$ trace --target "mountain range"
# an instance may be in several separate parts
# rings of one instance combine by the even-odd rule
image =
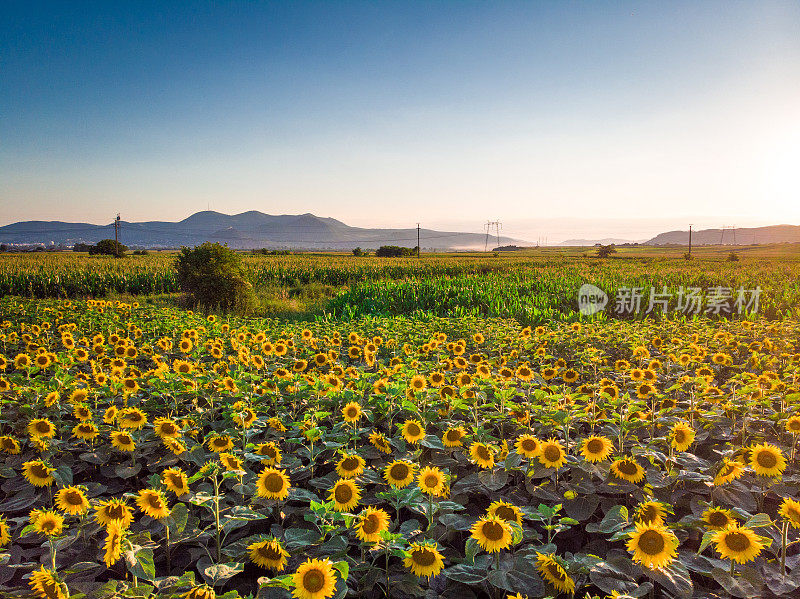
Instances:
[[[120,241],[128,246],[154,248],[170,248],[196,245],[205,241],[220,242],[238,249],[266,248],[287,249],[327,249],[346,250],[355,248],[374,249],[382,245],[416,246],[417,242],[417,228],[392,229],[351,227],[336,219],[319,217],[309,213],[297,215],[271,215],[256,211],[228,215],[213,211],[200,211],[179,222],[156,221],[140,222],[121,221]],[[76,243],[95,243],[101,239],[114,238],[114,224],[102,225],[56,221],[24,221],[0,227],[0,242],[21,245],[72,245]],[[740,245],[800,242],[800,226],[786,224],[752,228],[696,230],[692,234],[692,244],[697,245]],[[482,249],[487,245],[486,233],[451,232],[420,228],[420,245],[425,249],[455,250]],[[670,231],[640,242],[646,245],[688,245],[688,231]],[[574,239],[563,242],[558,246],[592,246],[599,242],[605,245],[633,242],[615,237],[596,240]],[[530,246],[534,244],[518,239],[490,236],[488,242],[490,248],[507,245]]]
[[[154,221],[144,222],[121,221],[120,242],[128,246],[155,248],[167,248],[196,245],[206,241],[225,243],[230,247],[241,249],[264,248],[309,249],[373,249],[383,245],[397,245],[411,247],[417,246],[417,228],[389,229],[351,227],[336,219],[319,217],[309,213],[297,215],[269,215],[254,210],[232,216],[213,211],[200,211],[179,222]],[[0,242],[18,244],[71,245],[78,243],[96,243],[100,239],[114,239],[114,224],[100,225],[54,221],[24,221],[0,227]],[[484,249],[487,235],[480,233],[450,232],[421,228],[419,232],[420,244],[424,249]],[[500,236],[500,244],[528,244],[521,240]],[[498,246],[498,237],[491,236],[488,241],[490,247]]]

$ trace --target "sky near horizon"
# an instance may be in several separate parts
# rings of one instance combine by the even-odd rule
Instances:
[[[206,208],[230,214],[253,210],[276,214],[312,212],[358,226],[423,227],[480,232],[486,220],[501,220],[504,234],[531,241],[611,237],[643,239],[665,230],[735,225],[800,224],[800,1],[720,2],[38,2],[4,1],[0,26],[0,225],[23,220],[62,220],[108,224],[118,211],[126,221],[178,220]]]

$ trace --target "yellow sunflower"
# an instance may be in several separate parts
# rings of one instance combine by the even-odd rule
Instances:
[[[152,489],[144,489],[139,491],[136,502],[141,511],[153,519],[162,519],[170,516],[170,509],[168,508],[166,499],[161,491]]]
[[[77,438],[87,441],[90,441],[94,439],[99,435],[99,431],[96,425],[91,422],[81,422],[72,429],[73,435]]]
[[[113,431],[111,434],[112,445],[117,449],[121,451],[132,452],[135,448],[135,444],[130,434],[123,431]]]
[[[750,529],[738,526],[738,524],[734,524],[716,533],[712,539],[716,547],[722,558],[731,560],[741,564],[751,561],[759,555],[764,546],[759,537]]]
[[[750,465],[756,474],[760,476],[774,477],[781,476],[786,467],[786,461],[780,449],[774,445],[766,443],[756,445],[751,448],[750,459]]]
[[[464,427],[458,426],[460,427],[454,427],[448,428],[442,437],[443,444],[447,447],[459,447],[463,445],[463,438],[466,433]]]
[[[280,449],[274,442],[265,442],[267,443],[262,443],[257,446],[255,453],[260,456],[264,456],[261,461],[264,464],[268,466],[273,466],[281,462],[282,456]]]
[[[28,434],[33,437],[39,437],[52,438],[56,432],[55,426],[46,418],[38,418],[30,421],[27,427]]]
[[[243,472],[244,470],[243,464],[242,460],[233,454],[229,453],[220,453],[219,456],[220,461],[227,471],[236,472]]]
[[[487,509],[487,515],[499,518],[509,522],[513,522],[522,525],[522,511],[516,506],[503,500],[499,500],[491,503]]]
[[[174,467],[176,468],[170,468],[162,472],[162,482],[167,489],[179,497],[188,493],[189,491],[188,479],[185,473],[180,468]]]
[[[401,429],[403,438],[409,443],[416,444],[425,436],[425,431],[421,423],[416,420],[406,420]]]
[[[34,594],[41,599],[68,599],[69,592],[65,583],[59,581],[55,573],[41,566],[39,570],[35,570],[30,576],[29,585]]]
[[[257,496],[277,500],[284,500],[288,496],[290,488],[290,481],[284,470],[278,470],[271,467],[267,467],[262,471],[257,480]]]
[[[11,539],[10,528],[6,520],[5,516],[0,515],[0,548],[4,547],[10,543]]]
[[[785,423],[785,430],[791,433],[796,434],[800,433],[800,416],[795,415],[787,419]]]
[[[341,512],[345,512],[349,511],[357,505],[361,497],[358,485],[354,482],[348,479],[339,479],[333,486],[330,491],[329,500],[333,501],[335,510]]]
[[[637,483],[644,479],[645,475],[644,469],[638,464],[636,460],[630,457],[616,459],[611,465],[611,471],[614,476],[620,479],[633,483]]]
[[[328,599],[334,595],[337,580],[333,566],[329,560],[309,559],[299,566],[292,578],[295,588],[292,593],[296,599]]]
[[[283,571],[288,560],[289,554],[277,539],[268,539],[263,541],[251,543],[248,548],[250,560],[257,565],[279,572]]]
[[[182,599],[216,599],[216,593],[213,588],[205,585],[200,585],[191,587],[190,590],[182,595]]]
[[[650,569],[659,569],[667,567],[677,556],[677,547],[679,542],[675,534],[662,525],[648,524],[637,522],[634,531],[630,533],[626,548],[633,553],[632,559]]]
[[[515,444],[515,448],[518,453],[526,458],[531,459],[537,456],[541,448],[541,441],[534,436],[529,434],[524,434],[518,438]]]
[[[49,536],[59,536],[63,531],[64,517],[52,510],[41,510],[36,513],[35,518],[32,522],[35,532]]]
[[[181,436],[180,428],[177,422],[169,418],[158,418],[154,420],[154,432],[162,438],[177,438]]]
[[[800,528],[800,502],[794,500],[790,498],[784,498],[779,510],[779,514],[783,516],[786,521],[794,528]]]
[[[29,483],[37,487],[42,487],[52,485],[54,481],[54,479],[51,474],[55,469],[47,466],[45,463],[39,460],[25,462],[23,465],[23,475]]]
[[[470,450],[470,456],[473,462],[474,462],[482,468],[488,469],[493,467],[495,462],[494,459],[494,454],[490,448],[485,444],[477,442],[471,445]]]
[[[714,482],[717,486],[731,482],[736,479],[737,479],[743,475],[745,470],[745,465],[737,460],[730,460],[726,458],[723,463],[723,465],[715,477]]]
[[[687,424],[679,421],[678,423],[674,424],[671,430],[670,437],[672,447],[678,451],[686,451],[694,440],[696,432]]]
[[[510,546],[513,538],[513,530],[507,521],[496,516],[487,516],[478,520],[473,526],[471,530],[471,537],[477,541],[481,548],[491,553],[497,552]]]
[[[360,476],[364,471],[365,461],[361,456],[354,454],[345,455],[336,465],[336,472],[343,478],[354,478]]]
[[[445,488],[445,479],[444,474],[438,467],[427,467],[422,469],[419,474],[418,481],[418,487],[424,492],[433,496],[440,496],[444,494]]]
[[[537,551],[537,568],[544,580],[555,588],[557,591],[572,594],[575,592],[575,582],[568,574],[566,569],[554,554],[542,554]]]
[[[413,542],[407,550],[404,562],[405,567],[409,568],[414,575],[421,577],[429,577],[438,575],[444,567],[444,563],[442,555],[433,541]]]
[[[228,435],[212,435],[207,438],[206,445],[210,451],[221,453],[230,450],[233,446],[233,441]]]
[[[566,454],[559,440],[552,438],[547,441],[541,443],[537,458],[541,464],[548,468],[560,468],[566,461]]]
[[[389,522],[389,514],[385,511],[381,509],[368,507],[362,510],[356,523],[356,536],[361,540],[367,543],[375,543],[379,541],[382,532],[388,530]]]
[[[581,453],[588,462],[602,462],[609,458],[614,449],[613,443],[607,438],[603,436],[592,436],[585,439],[581,447]]]
[[[375,431],[369,434],[369,439],[370,443],[377,449],[384,454],[388,454],[392,452],[391,446],[387,438],[380,432]]]
[[[0,451],[10,454],[15,455],[20,453],[21,449],[19,442],[11,436],[2,436],[0,439]]]
[[[410,484],[414,479],[416,466],[409,462],[396,460],[388,465],[385,469],[383,475],[386,481],[394,488],[403,488]]]
[[[142,428],[147,422],[147,417],[142,411],[137,408],[125,408],[119,412],[118,421],[120,427],[126,429],[132,429],[137,430]]]
[[[356,402],[350,402],[346,404],[342,410],[342,414],[346,422],[353,423],[357,422],[362,415],[362,410],[360,405]]]
[[[111,498],[113,499],[103,500],[99,501],[95,507],[95,518],[97,522],[107,527],[116,522],[124,529],[128,528],[132,522],[134,517],[133,513],[124,500]]]
[[[671,512],[671,508],[658,501],[650,500],[639,504],[635,511],[635,520],[645,524],[664,525],[665,521],[666,515]]]
[[[121,556],[122,544],[124,529],[120,526],[118,522],[114,521],[107,528],[107,536],[104,551],[104,561],[107,567],[111,566],[119,560]]]
[[[76,486],[68,486],[58,491],[55,495],[55,502],[56,506],[67,514],[72,515],[79,515],[87,512],[89,508],[89,502],[83,490]]]
[[[733,512],[727,509],[717,507],[713,507],[704,511],[702,515],[702,521],[705,523],[706,527],[712,530],[722,530],[737,523]]]

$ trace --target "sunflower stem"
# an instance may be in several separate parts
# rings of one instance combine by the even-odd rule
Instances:
[[[171,571],[171,559],[170,538],[170,534],[169,525],[165,522],[165,540],[166,560],[167,576],[169,576]]]
[[[53,572],[55,573],[56,569],[56,550],[54,542],[52,535],[49,539],[50,550],[51,566]]]
[[[784,579],[786,575],[785,562],[786,564],[787,544],[789,522],[787,521],[782,524],[781,535],[781,574]]]

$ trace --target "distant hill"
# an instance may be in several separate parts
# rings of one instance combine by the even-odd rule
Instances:
[[[586,239],[570,239],[558,244],[559,246],[580,247],[591,247],[597,244],[606,245],[619,245],[627,243],[637,243],[636,241],[614,238],[605,238],[603,239],[590,240]]]
[[[753,228],[719,229],[709,229],[692,231],[692,245],[743,245],[781,243],[795,243],[800,242],[800,226],[784,224]],[[660,234],[644,243],[648,245],[688,245],[688,230],[686,231],[672,231]]]
[[[144,222],[122,222],[120,241],[129,246],[164,248],[195,245],[207,241],[226,243],[233,248],[339,249],[346,250],[359,246],[365,249],[373,249],[383,245],[417,246],[417,232],[416,228],[388,229],[351,227],[335,219],[319,217],[309,213],[298,215],[270,215],[255,211],[232,215],[211,211],[201,211],[179,222],[154,221]],[[72,245],[76,243],[95,243],[102,239],[115,237],[113,224],[101,225],[55,221],[24,221],[0,227],[0,242],[16,244]],[[447,232],[420,228],[420,243],[423,248],[448,249],[484,249],[486,236],[482,233]],[[499,241],[507,244],[527,242],[502,236]]]

